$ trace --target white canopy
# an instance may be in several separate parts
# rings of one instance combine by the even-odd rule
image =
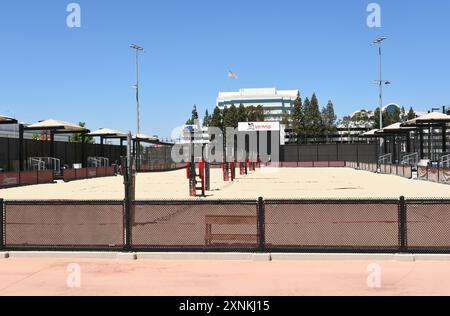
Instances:
[[[159,141],[158,137],[154,136],[151,136],[143,134],[138,134],[134,136],[134,139],[139,140],[153,142],[157,142]]]
[[[378,130],[379,129],[375,129],[371,130],[360,135],[363,136],[375,136],[375,134]]]
[[[406,126],[423,125],[437,123],[450,123],[450,116],[446,114],[438,112],[432,112],[408,121],[402,124],[402,126]]]
[[[42,121],[41,121],[35,124],[34,124],[27,126],[27,129],[32,130],[54,130],[60,132],[65,132],[69,133],[78,132],[88,132],[89,130],[76,124],[74,124],[58,120],[50,119]]]
[[[10,124],[18,123],[16,122],[18,121],[13,118],[1,115],[0,116],[0,123],[12,123]]]
[[[384,128],[375,132],[375,134],[392,133],[402,133],[402,132],[406,133],[412,130],[414,130],[414,128],[409,127],[405,127],[401,124],[403,123],[397,122],[399,123],[395,123]]]
[[[88,134],[89,136],[98,137],[112,137],[123,138],[127,137],[127,133],[112,129],[105,128],[101,128],[97,130]]]

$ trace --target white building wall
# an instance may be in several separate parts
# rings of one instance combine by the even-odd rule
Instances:
[[[255,89],[241,89],[237,92],[219,92],[217,100],[217,106],[221,109],[228,108],[233,104],[238,108],[242,103],[245,107],[256,106],[254,107],[261,106],[264,108],[267,120],[275,120],[280,121],[284,112],[288,112],[292,110],[294,102],[299,95],[299,90],[278,90],[275,88],[257,88]]]

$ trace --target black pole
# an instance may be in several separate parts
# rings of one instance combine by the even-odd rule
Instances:
[[[392,136],[393,144],[393,159],[392,163],[394,163],[395,165],[397,158],[397,145],[396,138],[398,138],[394,135]]]
[[[136,163],[136,168],[137,172],[140,172],[141,160],[141,141],[139,140],[137,140],[136,145],[136,157],[135,155]]]
[[[432,133],[432,129],[431,124],[428,129],[428,159],[432,160],[433,157],[432,152],[432,144],[433,140]]]
[[[406,148],[407,154],[411,153],[411,136],[409,131],[406,135]]]
[[[407,205],[404,196],[401,196],[399,202],[399,233],[400,253],[405,253],[408,251],[407,238]]]
[[[125,233],[124,250],[128,252],[132,251],[132,231],[133,221],[132,217],[133,209],[132,210],[135,197],[135,174],[133,168],[132,145],[132,137],[130,133],[127,139],[127,156],[123,158],[122,167],[124,178],[125,195],[124,206],[125,207],[124,211]]]
[[[420,127],[419,133],[419,137],[420,153],[420,159],[424,159],[424,136],[423,129],[424,128]]]
[[[359,165],[359,145],[356,145],[356,161],[358,167]]]
[[[24,171],[24,153],[23,149],[24,141],[24,126],[23,124],[19,124],[19,171]],[[8,152],[8,158],[9,156],[9,150]]]
[[[124,139],[122,138],[120,138],[120,156],[124,156],[123,149],[124,149],[123,147],[123,143]]]
[[[52,129],[50,132],[50,157],[55,158],[54,156],[55,150],[55,143],[54,141],[55,133]]]
[[[264,200],[261,196],[258,200],[257,207],[257,211],[258,239],[258,251],[262,253],[266,251],[266,247],[265,226],[265,204]]]
[[[102,156],[100,157],[104,157],[105,154],[103,153],[105,152],[104,147],[104,137],[100,137],[101,151],[100,155]]]
[[[8,167],[8,171],[12,171],[11,160],[10,154],[11,154],[9,149],[10,147],[10,139],[8,138],[6,138],[7,144],[7,151]]]
[[[2,199],[0,199],[0,249],[1,251],[4,247],[4,233],[3,229],[4,209],[4,200]]]
[[[206,157],[204,151],[208,151],[209,154],[209,148],[207,144],[204,144],[202,150],[202,155],[205,165],[205,170],[204,174],[205,178],[205,189],[206,191],[210,191],[211,190],[210,177],[210,168],[209,155],[206,155]]]
[[[85,168],[87,167],[87,159],[86,148],[85,135],[83,132],[81,135],[81,144],[82,152],[81,157],[82,163],[82,167]]]
[[[445,123],[444,123],[442,127],[442,152],[444,155],[447,151],[447,129]]]

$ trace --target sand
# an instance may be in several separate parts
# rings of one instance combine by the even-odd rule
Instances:
[[[221,169],[211,169],[211,185],[212,191],[207,192],[207,199],[256,199],[260,197],[278,199],[324,198],[398,198],[403,195],[408,198],[450,198],[450,186],[442,184],[407,179],[392,175],[383,175],[362,171],[358,171],[348,168],[264,168],[245,176],[238,175],[238,179],[234,183],[222,181]],[[63,183],[47,184],[0,190],[0,198],[7,200],[103,200],[119,200],[124,198],[123,177],[116,177],[100,178]],[[170,172],[139,174],[137,178],[136,199],[143,200],[189,199],[188,192],[188,182],[185,169]]]

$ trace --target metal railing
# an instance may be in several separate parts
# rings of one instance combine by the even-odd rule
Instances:
[[[46,170],[53,170],[54,174],[56,175],[60,175],[61,173],[61,163],[60,159],[55,158],[51,157],[32,157],[28,158],[28,169],[31,170],[35,170],[39,171]]]
[[[87,164],[88,162],[88,167],[96,167],[94,168],[108,167],[109,165],[109,158],[101,157],[88,157]]]
[[[29,169],[35,171],[39,171],[46,170],[46,167],[45,162],[39,159],[35,158],[29,158],[28,161],[28,165]]]
[[[388,154],[386,154],[379,157],[378,162],[380,164],[392,164],[392,153]]]
[[[441,156],[440,161],[440,167],[445,168],[450,168],[450,154],[445,155]]]
[[[407,154],[402,157],[401,164],[404,165],[408,165],[412,166],[417,167],[417,166],[419,162],[419,153],[410,153],[412,154]]]

